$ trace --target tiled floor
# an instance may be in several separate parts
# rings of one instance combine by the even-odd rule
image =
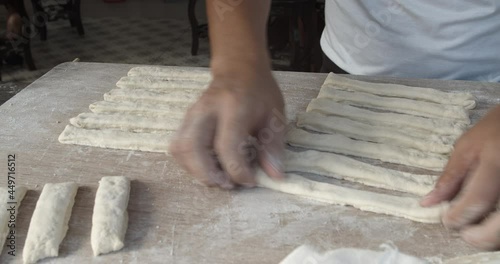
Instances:
[[[29,71],[24,67],[5,66],[2,73],[3,82],[0,82],[0,104],[58,64],[77,59],[84,62],[100,62],[184,66],[209,66],[209,50],[208,39],[201,39],[199,52],[197,56],[191,56],[190,52],[191,42],[190,26],[187,17],[187,6],[188,0],[127,0],[123,3],[108,4],[98,0],[82,0],[82,12],[85,36],[81,37],[76,33],[76,29],[71,28],[68,21],[58,21],[48,23],[48,41],[41,41],[37,35],[32,40],[32,51],[37,70]],[[200,21],[204,21],[204,1],[198,0],[197,15]],[[4,8],[0,7],[0,31],[4,28],[5,18]],[[272,61],[277,65],[287,65],[286,58]],[[29,0],[25,0],[27,8],[32,6]]]
[[[208,41],[202,39],[199,56],[191,56],[190,51],[191,42],[189,25],[182,20],[170,19],[155,19],[133,18],[129,19],[118,17],[109,17],[105,18],[85,18],[85,27],[86,33],[84,37],[80,37],[67,21],[58,21],[49,24],[48,35],[48,40],[43,42],[35,37],[32,42],[32,50],[35,62],[38,69],[31,72],[26,69],[11,69],[3,74],[4,81],[22,81],[36,79],[59,63],[71,61],[77,58],[85,62],[100,62],[123,63],[188,66],[208,66],[209,58]]]
[[[146,64],[196,66],[208,66],[209,62],[208,39],[201,39],[199,56],[190,56],[190,47],[191,43],[190,28],[187,18],[187,0],[127,0],[122,3],[107,4],[100,0],[84,0],[82,4],[82,15],[86,35],[82,38],[76,34],[76,30],[70,27],[68,21],[56,21],[48,24],[48,41],[42,42],[37,35],[32,40],[32,50],[37,70],[29,71],[24,67],[5,66],[2,74],[3,80],[0,84],[0,104],[58,64],[79,58],[81,61]],[[5,9],[0,6],[0,32],[5,28]],[[204,17],[203,1],[199,1],[198,16],[202,21]],[[31,13],[31,4],[29,0],[25,0],[26,7]]]

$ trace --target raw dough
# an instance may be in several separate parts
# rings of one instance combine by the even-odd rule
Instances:
[[[385,246],[384,251],[375,251],[351,248],[344,248],[338,249],[321,254],[309,246],[304,245],[297,248],[284,259],[280,264],[371,264],[428,264],[428,262],[412,256],[406,255],[400,252],[396,248],[392,248]]]
[[[381,125],[389,127],[393,129],[409,128],[420,129],[425,132],[426,131],[443,135],[452,135],[458,137],[467,129],[467,125],[465,122],[455,121],[444,119],[419,117],[411,115],[394,113],[376,112],[352,106],[345,104],[341,104],[329,98],[318,98],[311,100],[307,108],[307,112],[318,112],[327,115],[331,115],[345,117],[354,120],[364,122],[370,124]]]
[[[307,112],[298,115],[297,126],[306,129],[324,133],[332,134],[339,133],[354,139],[380,143],[384,143],[390,145],[399,146],[403,148],[413,148],[418,150],[444,154],[450,153],[453,149],[454,138],[446,136],[440,136],[432,135],[419,131],[407,129],[401,129],[397,130],[390,127],[367,124],[341,117],[333,116],[328,116],[315,112]]]
[[[470,123],[469,115],[467,110],[464,107],[451,105],[445,105],[421,101],[399,98],[383,97],[361,92],[350,92],[336,89],[331,87],[326,86],[321,88],[318,98],[330,98],[338,102],[363,107],[368,107],[381,110],[426,117],[437,118],[442,118],[452,120],[459,120],[468,124]]]
[[[24,263],[34,263],[43,258],[58,256],[59,246],[65,236],[68,229],[68,224],[78,187],[76,183],[72,182],[49,184],[45,185],[37,203],[30,224],[23,252],[23,259]]]
[[[117,87],[125,89],[171,89],[173,88],[178,89],[182,88],[189,89],[203,89],[209,84],[205,81],[187,80],[179,80],[166,77],[142,76],[125,76],[120,79],[117,83]]]
[[[141,66],[139,67],[135,67],[128,71],[128,76],[148,76],[165,77],[175,79],[196,80],[209,82],[211,78],[210,72],[205,68],[193,69],[195,68],[184,69],[177,67],[170,67],[148,66]]]
[[[444,167],[447,161],[446,156],[438,154],[424,152],[412,149],[405,149],[384,144],[375,143],[353,140],[345,136],[336,134],[335,135],[327,134],[315,134],[299,129],[291,129],[287,134],[287,140],[290,145],[313,149],[332,152],[336,153],[376,159],[383,161],[422,168],[437,171],[441,171]]]
[[[90,105],[89,108],[92,112],[97,113],[113,113],[132,114],[153,116],[156,115],[168,115],[174,117],[182,118],[189,107],[189,105],[184,102],[171,102],[167,103],[157,102],[151,102],[147,101],[135,100],[135,102],[126,101],[118,102],[112,102],[102,101],[96,102]]]
[[[442,204],[428,208],[424,208],[419,205],[419,199],[412,197],[395,196],[343,187],[337,185],[309,180],[298,175],[292,174],[287,174],[286,180],[275,181],[268,177],[263,171],[259,169],[256,174],[256,179],[259,186],[286,193],[300,196],[328,203],[340,205],[349,205],[359,209],[365,211],[403,217],[414,221],[426,223],[440,223],[441,215],[448,206],[447,204]]]
[[[7,235],[10,232],[9,223],[11,212],[7,210],[12,206],[15,206],[15,212],[14,216],[17,216],[22,201],[27,191],[26,187],[19,186],[15,187],[14,200],[11,200],[8,187],[0,187],[0,254],[4,247]],[[14,202],[14,205],[9,203]]]
[[[130,181],[127,177],[119,176],[110,176],[102,178],[99,182],[99,187],[96,194],[95,203],[93,211],[91,238],[91,244],[94,256],[119,250],[124,247],[124,239],[128,223],[128,217],[127,208],[129,199],[130,187]]]
[[[137,150],[166,153],[168,149],[170,138],[173,133],[172,131],[168,131],[153,133],[139,133],[108,129],[98,130],[84,129],[75,127],[71,125],[67,125],[65,129],[59,137],[59,142],[66,144],[74,144],[107,148],[133,150]]]
[[[458,105],[467,109],[471,109],[475,108],[476,104],[473,94],[460,92],[460,93],[445,92],[434,89],[428,88],[407,86],[398,84],[366,82],[352,79],[331,73],[327,77],[323,86],[333,86],[337,89],[362,92],[391,97],[397,97],[420,100],[442,104]]]
[[[375,166],[344,156],[311,150],[300,152],[295,152],[286,150],[286,155],[285,164],[286,172],[300,172],[311,173],[361,183],[370,186],[420,195],[425,195],[433,189],[437,176],[429,175],[417,175]]]
[[[147,101],[155,103],[162,102],[184,102],[187,104],[195,102],[201,94],[201,90],[185,89],[170,89],[163,92],[159,90],[133,89],[114,89],[109,92],[104,94],[105,101],[110,101],[114,102],[121,101],[129,101],[134,102]]]
[[[144,116],[121,114],[105,114],[83,113],[75,117],[70,119],[70,122],[73,126],[88,129],[119,129],[123,131],[140,132],[162,131],[167,130],[167,131],[176,130],[182,123],[182,118],[174,118],[163,115],[164,116]]]

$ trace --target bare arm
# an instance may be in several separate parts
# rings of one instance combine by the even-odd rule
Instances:
[[[236,72],[256,70],[258,66],[262,71],[270,71],[270,60],[268,55],[266,35],[266,27],[270,6],[270,0],[207,0],[207,9],[209,28],[212,60],[211,61],[211,68],[214,76],[225,76]]]
[[[279,88],[272,75],[266,41],[266,25],[270,2],[269,0],[207,0],[207,7],[212,55],[211,68],[214,79],[200,99],[189,110],[176,139],[171,145],[170,152],[185,169],[203,183],[210,186],[218,186],[224,188],[232,188],[237,185],[246,186],[254,186],[255,182],[252,164],[257,163],[272,177],[278,178],[283,177],[282,157],[284,148],[283,139],[286,121],[283,117],[284,102]]]

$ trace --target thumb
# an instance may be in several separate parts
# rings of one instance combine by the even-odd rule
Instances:
[[[477,159],[477,151],[469,147],[465,144],[460,144],[460,141],[459,141],[448,162],[442,174],[438,180],[433,191],[428,194],[421,200],[420,204],[425,207],[432,206],[441,202],[451,200],[459,193],[465,179],[469,172],[472,168]]]
[[[272,114],[267,126],[258,131],[257,138],[260,145],[261,143],[261,148],[259,148],[259,163],[263,170],[271,177],[275,179],[281,179],[285,178],[284,157],[284,150],[285,146],[284,141],[284,137],[286,130],[286,118],[279,111],[272,111]]]

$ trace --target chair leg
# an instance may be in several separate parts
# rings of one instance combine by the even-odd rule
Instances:
[[[36,65],[35,67],[34,61],[32,55],[30,41],[28,40],[26,44],[24,46],[24,52],[25,62],[27,65],[29,70],[31,71],[36,70]]]
[[[198,22],[196,18],[195,9],[197,0],[189,0],[188,9],[188,15],[191,27],[192,37],[191,55],[196,56],[199,48],[199,27]]]
[[[315,1],[310,1],[303,4],[301,18],[302,16],[302,23],[303,27],[301,35],[302,35],[303,44],[302,61],[300,66],[302,71],[307,71],[307,72],[311,71],[312,63],[312,58],[314,53],[313,50],[313,44],[316,37],[316,25],[314,21],[315,17],[314,15],[315,9]]]
[[[81,18],[81,10],[80,5],[81,7],[81,1],[79,0],[74,0],[72,3],[72,9],[73,15],[70,17],[74,18],[72,20],[76,27],[79,35],[82,36],[85,34],[82,21]]]
[[[43,9],[41,4],[41,0],[32,0],[32,4],[33,8],[34,16],[35,19],[41,19],[42,20],[36,21],[36,26],[37,30],[40,34],[40,39],[43,41],[47,40],[47,31],[46,22],[45,20],[46,16],[41,14],[45,13]]]

